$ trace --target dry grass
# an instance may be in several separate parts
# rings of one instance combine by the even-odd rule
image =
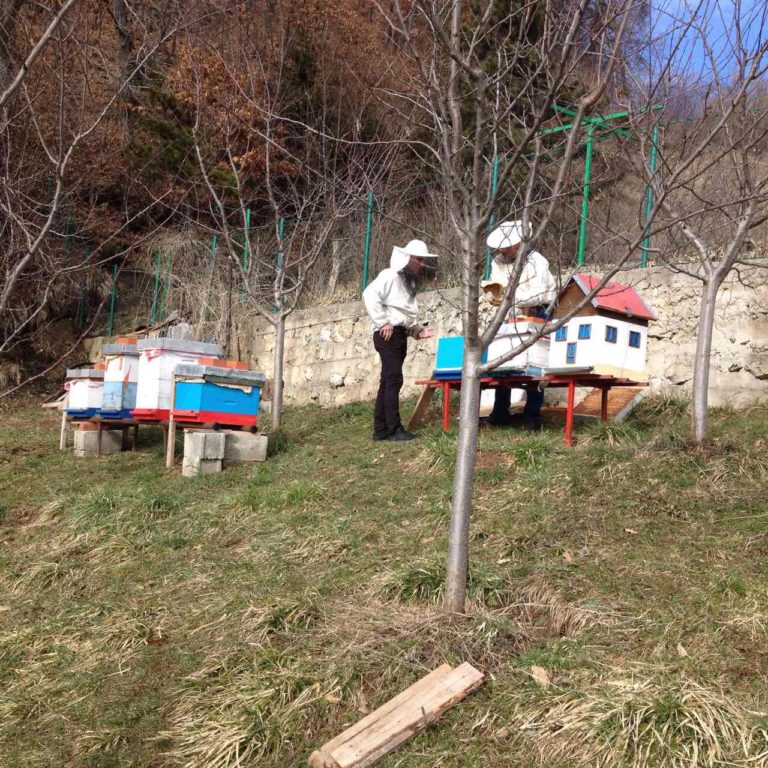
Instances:
[[[677,768],[762,765],[768,757],[768,743],[765,739],[764,714],[749,712],[721,691],[703,686],[690,679],[665,679],[644,676],[640,669],[632,676],[603,679],[577,692],[556,692],[533,704],[523,703],[519,705],[514,723],[535,742],[539,750],[539,763],[547,766],[553,757],[602,768],[621,765],[630,768]]]
[[[684,434],[685,413],[651,402],[648,409],[620,431],[580,429],[576,450],[564,450],[559,427],[535,436],[483,429],[472,526],[470,600],[466,616],[449,618],[440,608],[455,435],[430,427],[418,443],[389,449],[369,443],[370,408],[356,404],[331,414],[309,409],[287,415],[288,442],[266,463],[191,481],[163,470],[160,443],[146,438],[141,451],[87,463],[57,452],[56,419],[35,412],[9,413],[2,430],[0,493],[0,761],[9,766],[262,767],[299,768],[312,750],[440,664],[470,661],[490,675],[486,687],[380,767],[530,768],[537,750],[548,768],[580,764],[639,768],[766,764],[764,679],[768,676],[765,554],[766,409],[713,414],[713,441],[704,451],[691,451]],[[548,689],[537,683],[532,667],[546,670]]]

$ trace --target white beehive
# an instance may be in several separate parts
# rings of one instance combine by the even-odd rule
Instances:
[[[511,322],[501,325],[496,336],[489,346],[487,358],[489,362],[513,350],[540,333],[544,323],[533,318],[516,318]],[[500,365],[495,371],[500,372],[512,370],[518,370],[525,371],[530,368],[537,369],[545,368],[549,363],[550,340],[548,336],[542,336],[526,349]]]
[[[647,326],[628,320],[597,315],[574,317],[553,336],[550,352],[549,367],[554,369],[591,368],[593,372],[623,378],[637,378],[645,375],[647,347]]]
[[[68,391],[68,398],[67,411],[70,415],[86,418],[96,415],[102,404],[104,370],[98,369],[84,368],[80,369],[68,369],[66,387]]]
[[[600,276],[576,273],[565,284],[554,308],[554,317],[558,317],[577,310],[577,314],[553,334],[550,348],[549,369],[560,371],[586,369],[598,374],[636,380],[645,377],[649,322],[656,320],[655,314],[632,286],[612,281],[600,288]],[[596,294],[584,305],[584,298],[592,292]]]
[[[218,344],[163,338],[155,338],[138,341],[139,358],[138,379],[134,416],[139,419],[168,420],[171,400],[172,375],[179,364],[196,364],[199,357],[220,358],[222,353],[221,348]]]

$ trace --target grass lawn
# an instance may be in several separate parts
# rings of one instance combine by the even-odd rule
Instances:
[[[0,766],[19,766],[212,766],[301,766],[316,747],[442,662],[470,661],[490,675],[484,688],[377,766],[384,768],[568,766],[757,766],[768,760],[768,547],[768,407],[712,412],[712,443],[703,451],[688,445],[685,409],[673,401],[651,400],[626,424],[577,430],[578,446],[567,450],[555,425],[540,435],[482,430],[472,529],[471,609],[465,617],[449,620],[440,610],[455,437],[431,426],[412,444],[371,443],[369,406],[288,411],[285,446],[265,464],[235,467],[215,476],[187,479],[164,469],[159,436],[146,431],[141,451],[87,461],[58,451],[58,415],[22,405],[5,411],[0,427]],[[543,688],[532,675],[532,666],[545,669],[550,684]]]

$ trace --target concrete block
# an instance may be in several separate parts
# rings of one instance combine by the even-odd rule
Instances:
[[[222,434],[226,436],[223,461],[225,466],[238,462],[262,462],[266,460],[268,439],[266,435],[252,433],[244,431],[222,430]]]
[[[94,430],[78,430],[74,430],[74,453],[76,457],[81,458],[96,456],[97,452],[98,431]],[[123,433],[122,430],[102,430],[102,446],[101,451],[102,455],[117,453],[121,452],[122,448]]]
[[[205,475],[219,473],[222,469],[222,459],[197,459],[185,457],[182,466],[182,475],[185,477],[194,477],[200,475]]]
[[[224,457],[225,445],[225,435],[221,432],[217,432],[201,430],[193,430],[185,429],[184,448],[184,458],[207,460],[222,460]]]

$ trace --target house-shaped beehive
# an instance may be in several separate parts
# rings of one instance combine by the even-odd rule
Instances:
[[[657,318],[632,286],[610,281],[568,323],[552,334],[549,358],[549,369],[590,368],[597,373],[625,378],[638,379],[645,376],[648,324]],[[583,300],[600,283],[601,277],[576,273],[566,283],[560,293],[553,314],[555,319],[564,316]]]

